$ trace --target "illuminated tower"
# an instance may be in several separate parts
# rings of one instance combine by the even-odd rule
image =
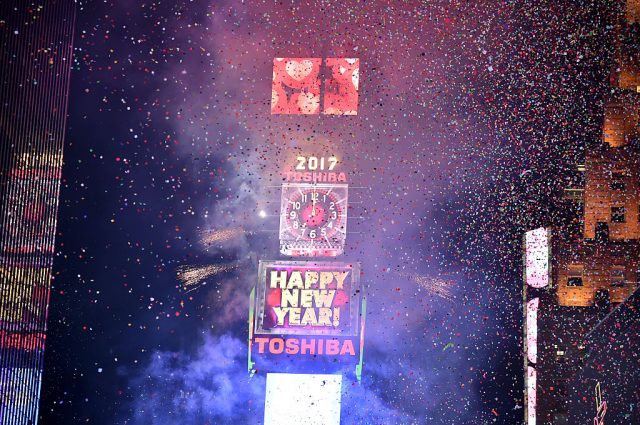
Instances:
[[[525,304],[525,417],[527,425],[588,423],[575,421],[583,414],[593,423],[595,418],[603,419],[607,409],[603,401],[610,389],[602,388],[599,381],[590,382],[582,372],[589,360],[590,352],[599,352],[594,346],[594,330],[613,329],[611,340],[616,339],[615,328],[606,317],[627,317],[635,300],[640,276],[640,137],[638,130],[640,102],[640,1],[627,1],[619,11],[619,23],[615,29],[615,63],[611,75],[612,91],[605,104],[602,138],[599,143],[587,146],[584,165],[578,168],[584,173],[584,188],[578,196],[572,191],[572,202],[579,202],[580,208],[566,204],[567,210],[581,211],[573,221],[582,224],[578,230],[564,225],[530,231],[525,236],[525,283],[523,292]],[[601,423],[638,423],[638,414],[610,410],[615,406],[609,406],[609,420],[618,415],[629,422],[606,421]],[[587,411],[579,413],[572,406],[587,402]],[[591,387],[592,391],[582,391],[581,386]],[[627,408],[619,404],[615,409],[622,410]]]
[[[34,3],[8,0],[0,4],[0,162],[0,314],[0,425],[24,425],[37,423],[53,254],[65,125],[71,65],[75,2],[68,0]]]
[[[296,258],[276,261],[259,260],[258,281],[250,296],[249,318],[248,373],[266,373],[265,411],[264,425],[287,425],[293,423],[339,425],[340,421],[343,380],[352,378],[359,383],[362,378],[366,308],[366,298],[360,280],[360,263],[356,261],[346,262],[326,261],[345,254],[349,200],[348,175],[339,158],[331,153],[311,152],[307,155],[292,152],[290,166],[284,168],[280,207],[279,248],[281,256]],[[359,71],[359,58],[281,58],[274,58],[271,111],[273,115],[357,115]],[[327,78],[321,79],[321,70],[324,66]]]

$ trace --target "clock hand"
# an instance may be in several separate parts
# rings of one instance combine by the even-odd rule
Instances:
[[[312,195],[312,217],[315,217],[315,208],[316,198],[314,195],[317,193],[315,193]]]

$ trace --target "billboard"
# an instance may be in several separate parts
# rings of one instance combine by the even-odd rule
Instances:
[[[538,409],[537,405],[538,391],[537,383],[538,379],[537,373],[538,349],[538,321],[541,304],[540,294],[549,289],[551,281],[551,265],[550,261],[551,251],[551,232],[549,228],[543,227],[528,231],[524,234],[524,279],[523,290],[524,312],[524,336],[525,404],[525,424],[533,425],[537,423]]]
[[[262,359],[279,371],[286,364],[286,369],[309,370],[315,368],[328,372],[332,365],[357,364],[356,376],[361,372],[364,316],[364,305],[360,280],[360,267],[358,263],[302,261],[261,261],[259,265],[258,286],[252,293],[250,321],[249,369],[254,372],[256,363]]]
[[[272,114],[297,114],[308,115],[321,113],[327,115],[357,115],[358,105],[359,71],[360,63],[358,58],[304,58],[281,57],[273,59],[273,72],[271,110]],[[323,62],[325,66],[324,73],[326,77],[321,82],[322,66]]]
[[[536,288],[543,288],[549,285],[550,277],[550,266],[549,262],[550,254],[550,231],[546,228],[542,227],[537,229],[526,232],[525,237],[525,262],[526,284],[531,287]]]

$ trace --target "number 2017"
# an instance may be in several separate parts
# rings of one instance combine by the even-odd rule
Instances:
[[[337,158],[332,156],[328,158],[322,157],[319,158],[314,156],[309,157],[299,156],[297,159],[297,164],[295,169],[300,171],[307,170],[313,171],[318,170],[324,170],[326,169],[330,171],[334,169],[337,164],[338,160]]]

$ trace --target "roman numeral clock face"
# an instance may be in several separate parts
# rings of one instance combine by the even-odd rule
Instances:
[[[280,250],[282,254],[294,256],[336,256],[343,252],[346,233],[348,193],[346,184],[337,184],[287,183],[283,185],[281,204],[280,233]]]

